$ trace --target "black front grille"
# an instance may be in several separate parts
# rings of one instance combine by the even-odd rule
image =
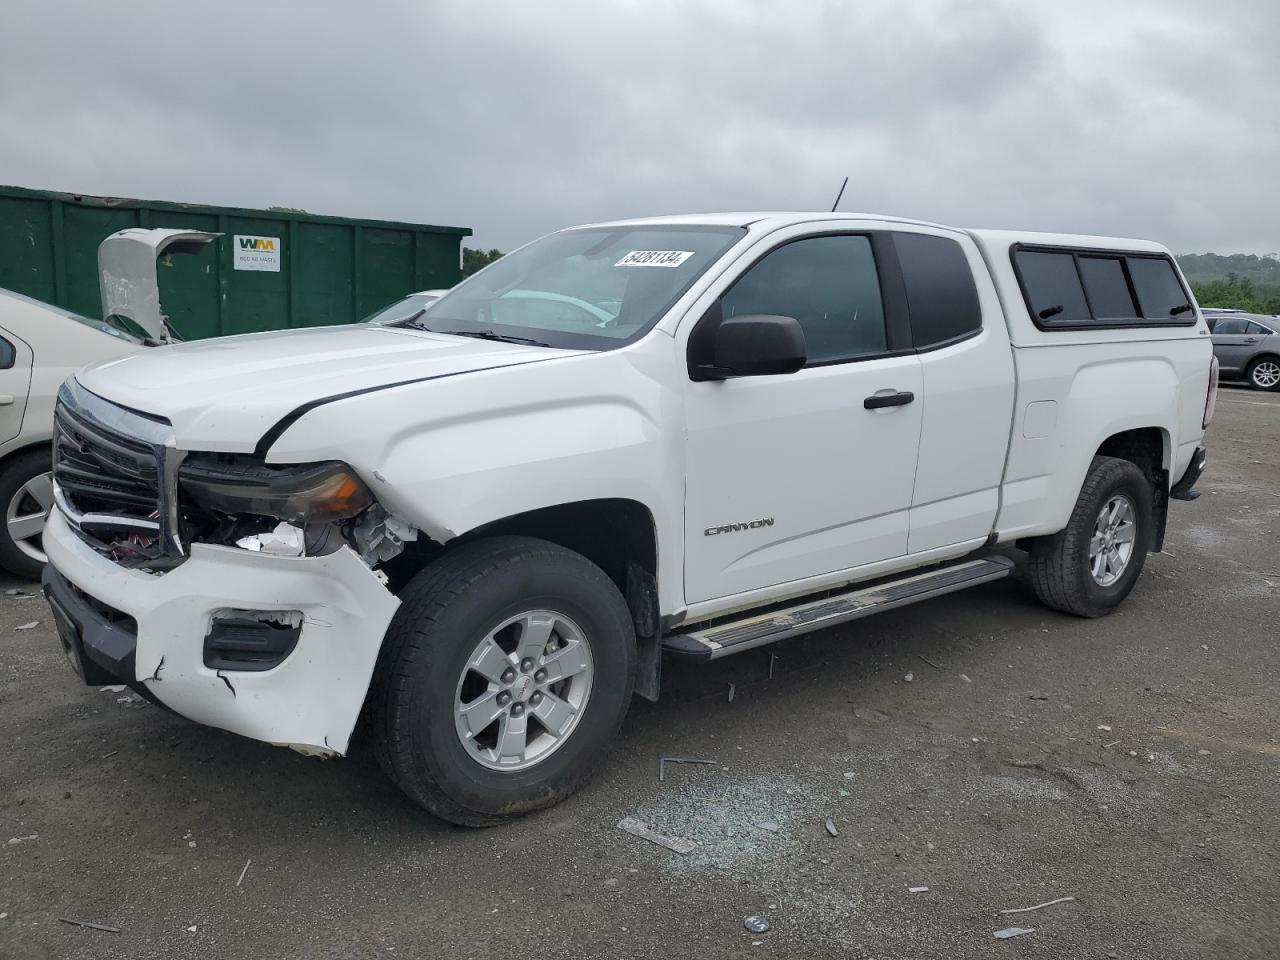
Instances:
[[[141,521],[137,528],[151,531],[151,537],[159,538],[154,528],[162,514],[162,470],[158,450],[152,444],[105,427],[59,400],[55,412],[54,449],[54,478],[68,505],[78,514],[87,515],[81,531],[105,542],[129,533],[131,521]],[[102,518],[110,518],[113,522],[103,522]]]

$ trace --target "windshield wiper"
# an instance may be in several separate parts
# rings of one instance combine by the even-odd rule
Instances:
[[[406,317],[386,322],[386,326],[394,326],[411,325],[421,329],[426,329],[425,325],[419,320],[425,312],[425,308],[421,308]]]
[[[542,347],[549,347],[550,344],[534,339],[498,333],[492,330],[470,331],[446,330],[444,331],[431,331],[448,335],[474,338],[495,341],[525,344]]]
[[[1185,303],[1181,305],[1171,308],[1169,312],[1170,316],[1178,316],[1194,309],[1191,303]]]

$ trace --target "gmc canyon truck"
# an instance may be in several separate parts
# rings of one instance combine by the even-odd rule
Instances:
[[[663,654],[709,661],[1009,575],[1011,547],[1026,551],[1031,587],[1047,606],[1089,618],[1110,613],[1132,589],[1148,552],[1160,549],[1171,498],[1193,499],[1217,387],[1210,333],[1172,257],[1155,242],[963,229],[889,217],[831,214],[724,214],[608,223],[555,232],[500,260],[401,322],[250,335],[163,347],[89,367],[65,383],[56,409],[55,496],[44,585],[70,663],[89,685],[122,682],[185,718],[312,754],[344,755],[359,719],[387,774],[418,804],[457,824],[484,825],[552,804],[579,787],[608,750],[634,695],[656,699]]]

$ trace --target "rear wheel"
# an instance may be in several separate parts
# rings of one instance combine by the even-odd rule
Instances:
[[[35,449],[13,457],[0,472],[0,504],[5,506],[4,525],[0,530],[0,566],[10,573],[29,580],[38,580],[47,560],[43,549],[42,534],[54,501],[51,468],[51,452],[47,449]]]
[[[1251,386],[1257,389],[1271,391],[1280,390],[1280,358],[1272,357],[1263,357],[1251,362],[1247,372],[1247,378]]]
[[[634,630],[628,609],[615,584],[585,557],[553,544],[530,538],[504,537],[463,545],[429,565],[402,591],[402,603],[384,641],[371,690],[371,717],[375,748],[384,770],[411,798],[440,817],[462,825],[485,826],[556,803],[584,784],[603,757],[629,706],[636,662]]]
[[[1085,617],[1098,617],[1110,613],[1129,594],[1142,570],[1153,536],[1152,488],[1148,479],[1134,463],[1117,458],[1095,457],[1065,530],[1031,544],[1029,563],[1030,582],[1039,600],[1052,608]]]

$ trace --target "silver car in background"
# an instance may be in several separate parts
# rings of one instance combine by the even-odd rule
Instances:
[[[1241,311],[1207,309],[1202,311],[1211,330],[1214,352],[1220,364],[1220,377],[1225,380],[1245,380],[1252,388],[1280,392],[1280,318],[1249,314]]]

